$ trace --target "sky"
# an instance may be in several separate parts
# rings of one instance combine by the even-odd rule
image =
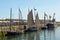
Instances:
[[[39,15],[39,19],[43,19],[44,17],[44,11],[48,16],[51,15],[53,17],[54,12],[56,15],[55,14],[56,21],[60,21],[60,0],[0,0],[0,19],[5,19],[10,17],[10,8],[12,8],[12,12],[13,16],[12,18],[18,18],[18,13],[19,13],[18,9],[20,8],[20,9],[22,13],[23,18],[21,19],[27,19],[28,12],[28,8],[30,11],[32,8],[33,11],[33,15],[34,13],[34,8],[37,9],[36,13],[37,11]]]

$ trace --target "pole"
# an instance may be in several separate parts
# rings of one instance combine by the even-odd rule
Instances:
[[[44,12],[44,27],[45,25],[45,18],[46,14]],[[44,31],[44,40],[46,40],[45,29]]]
[[[44,27],[45,25],[45,12],[44,14]]]
[[[19,17],[19,28],[20,26],[20,7],[19,10],[19,15],[18,13]]]
[[[19,9],[19,15],[18,13],[19,17],[19,28],[20,26],[20,20],[23,24],[22,15],[20,8]]]
[[[12,8],[10,8],[10,30],[11,32],[12,20]]]

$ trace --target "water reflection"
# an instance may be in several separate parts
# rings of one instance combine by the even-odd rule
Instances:
[[[55,30],[45,30],[44,33],[44,40],[55,40]]]
[[[35,33],[34,35],[34,33],[30,34],[32,33],[28,34],[28,40],[34,40]]]
[[[55,40],[55,30],[48,30],[48,34],[49,40]]]
[[[40,40],[55,40],[55,30],[42,30],[40,33]]]
[[[36,40],[40,40],[40,32],[38,30],[36,33]]]
[[[7,37],[6,36],[2,37],[4,36],[0,36],[0,40],[7,40]]]
[[[55,30],[42,30],[40,31],[29,33],[22,34],[14,36],[7,36],[3,37],[2,35],[0,38],[0,40],[56,40],[55,37]]]

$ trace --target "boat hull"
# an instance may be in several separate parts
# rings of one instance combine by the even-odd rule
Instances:
[[[8,36],[19,35],[21,33],[19,32],[7,32],[6,36]]]
[[[38,31],[38,29],[34,27],[30,28],[29,28],[23,32],[34,32]]]
[[[47,29],[54,29],[55,27],[55,25],[50,23],[47,24]]]

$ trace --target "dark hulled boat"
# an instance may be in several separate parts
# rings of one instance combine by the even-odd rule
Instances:
[[[26,30],[24,31],[27,32],[34,32],[38,31],[37,28],[38,27],[31,27]]]
[[[10,31],[7,31],[6,37],[7,36],[19,35],[19,34],[23,32],[19,32],[21,31],[17,29],[17,31],[15,30],[16,31],[11,31],[14,29],[11,29],[12,27],[12,9],[11,7],[10,11]],[[19,23],[20,21],[20,14],[21,12],[19,8],[19,10]],[[19,26],[20,28],[20,23]]]
[[[6,36],[10,36],[19,35],[21,33],[19,32],[14,32],[8,31],[6,35]]]
[[[54,29],[55,27],[55,25],[51,23],[49,23],[45,26],[47,26],[47,29]]]

